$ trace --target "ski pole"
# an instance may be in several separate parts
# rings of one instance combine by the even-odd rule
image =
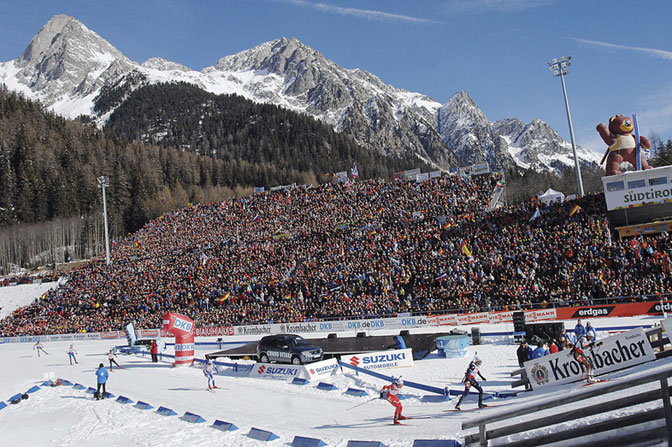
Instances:
[[[377,399],[379,399],[379,397],[375,397],[362,403],[356,405],[352,407],[346,409],[346,411],[348,411],[350,410],[366,404],[371,402]]]

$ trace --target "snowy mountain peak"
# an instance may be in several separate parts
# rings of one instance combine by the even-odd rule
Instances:
[[[132,68],[133,64],[120,52],[104,39],[77,20],[66,15],[57,15],[48,22],[31,41],[24,52],[16,61],[2,64],[2,68],[7,70],[0,77],[11,88],[22,91],[50,106],[60,103],[59,112],[71,116],[83,113],[90,114],[93,105],[91,97],[83,100],[83,98],[97,93],[108,80],[117,79]]]
[[[162,71],[178,71],[187,72],[192,71],[190,68],[184,65],[174,62],[158,57],[153,57],[141,64],[142,67]]]
[[[204,70],[234,71],[262,70],[270,73],[283,74],[294,69],[299,63],[308,64],[317,59],[326,59],[320,53],[304,44],[294,37],[289,39],[283,38],[263,43],[252,48],[220,59],[214,66]]]
[[[533,166],[542,169],[555,169],[555,162],[565,163],[568,144],[543,121],[534,120],[528,125],[514,119],[491,123],[465,90],[457,92],[443,105],[425,95],[396,88],[365,70],[344,68],[294,37],[276,39],[220,59],[212,66],[196,72],[181,64],[154,57],[140,64],[131,61],[107,41],[75,19],[66,15],[54,16],[39,32],[18,59],[0,64],[0,82],[32,99],[37,99],[56,112],[72,118],[82,114],[91,115],[101,126],[120,103],[108,103],[99,116],[94,111],[95,102],[103,90],[122,89],[119,98],[125,98],[145,83],[188,82],[214,94],[237,94],[260,103],[268,103],[310,115],[334,127],[336,131],[351,135],[359,144],[376,152],[412,160],[421,160],[431,165],[445,169],[486,160],[492,167]],[[540,152],[546,158],[539,162]]]

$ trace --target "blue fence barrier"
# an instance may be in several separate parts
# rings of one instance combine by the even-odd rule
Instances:
[[[359,373],[370,375],[389,382],[391,382],[395,379],[391,376],[388,376],[374,371],[368,370],[343,362],[339,360],[339,365],[353,370]],[[422,384],[415,382],[404,380],[404,386],[406,386],[417,389],[442,395],[445,395],[445,389]]]

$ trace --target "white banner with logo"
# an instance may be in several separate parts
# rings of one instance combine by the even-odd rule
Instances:
[[[584,354],[592,363],[594,367],[593,374],[598,375],[651,361],[657,359],[643,328],[633,330],[611,336],[601,340],[602,345],[584,349]],[[586,375],[582,365],[575,359],[570,350],[564,350],[557,353],[525,362],[524,366],[533,389],[578,381]]]
[[[338,361],[334,358],[329,359],[304,365],[303,377],[310,380],[315,379],[321,379],[330,376],[339,371]]]
[[[465,314],[454,314],[427,316],[424,320],[425,324],[429,326],[450,326],[467,325],[484,324],[513,323],[513,311],[502,311],[500,312],[488,312]],[[524,311],[527,322],[550,321],[557,320],[557,311],[554,307],[547,309],[530,310]]]
[[[413,366],[413,362],[412,349],[408,348],[407,349],[372,352],[365,353],[341,357],[341,361],[360,368],[368,370],[373,370],[388,369]]]
[[[298,377],[302,377],[304,368],[302,365],[291,365],[263,363],[256,363],[249,373],[249,377],[253,378],[257,378],[281,380],[292,380]]]
[[[281,380],[285,380],[289,381],[295,378],[314,379],[319,379],[330,376],[338,371],[338,363],[336,358],[329,359],[303,365],[278,364],[262,363],[256,363],[250,371],[248,377],[255,378]]]

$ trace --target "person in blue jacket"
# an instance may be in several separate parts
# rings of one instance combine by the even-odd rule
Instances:
[[[533,359],[540,358],[544,356],[549,354],[550,352],[545,346],[542,342],[537,345],[537,348],[533,350],[532,357]]]
[[[592,335],[592,339],[593,341],[596,340],[596,332],[594,328],[589,321],[586,322],[585,333],[586,337],[590,334]]]
[[[582,319],[579,319],[574,329],[574,334],[577,340],[581,339],[582,336],[584,336],[586,331],[584,326],[582,325],[581,320]]]
[[[97,384],[96,399],[100,400],[105,398],[106,388],[106,382],[108,378],[108,372],[104,366],[101,362],[98,369],[95,373],[97,377]],[[102,389],[102,395],[101,392],[101,387]]]
[[[561,343],[564,343],[564,341],[569,341],[572,345],[576,342],[576,338],[573,333],[569,332],[568,333],[564,327],[562,330],[561,339]],[[564,350],[564,345],[563,348]]]

